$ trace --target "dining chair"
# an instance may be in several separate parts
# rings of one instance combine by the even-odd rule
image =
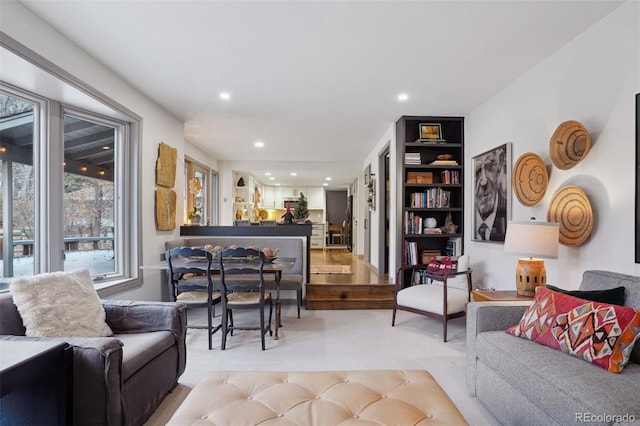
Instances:
[[[217,258],[220,268],[220,284],[222,304],[222,330],[221,349],[225,350],[227,334],[233,335],[233,330],[260,330],[262,350],[265,350],[265,333],[272,335],[271,323],[273,308],[271,293],[265,291],[264,271],[265,255],[259,250],[247,248],[228,248],[219,252]],[[234,325],[233,310],[258,310],[260,323],[259,327],[247,325],[238,326]],[[265,307],[268,303],[269,313],[268,323],[265,324]]]
[[[469,256],[465,255],[457,257],[457,268],[445,274],[429,273],[426,265],[411,266],[412,274],[419,270],[427,283],[417,283],[412,279],[408,286],[403,287],[401,275],[408,267],[402,267],[398,269],[392,319],[392,326],[395,326],[396,310],[402,310],[430,317],[441,319],[443,324],[443,342],[447,342],[447,321],[451,319],[464,316],[466,312],[466,305],[470,302],[472,287],[471,267],[469,269]]]
[[[214,283],[211,276],[211,269],[213,258],[211,253],[202,249],[187,247],[177,247],[166,251],[165,257],[169,267],[168,276],[169,293],[171,301],[184,303],[187,310],[195,308],[207,308],[207,325],[201,325],[189,324],[187,316],[187,328],[196,329],[206,329],[208,333],[208,341],[209,349],[212,350],[212,335],[221,328],[221,324],[213,327],[214,306],[222,301],[220,292],[214,289]],[[195,261],[199,264],[197,268]]]

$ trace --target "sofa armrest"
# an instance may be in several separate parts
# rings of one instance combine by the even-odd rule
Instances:
[[[174,335],[178,349],[178,377],[183,373],[186,365],[186,313],[184,304],[173,302],[155,302],[108,300],[101,300],[106,313],[106,320],[114,333],[127,334],[160,331],[170,331]]]
[[[97,338],[1,336],[2,340],[67,342],[73,349],[73,424],[121,424],[123,419],[121,399],[122,385],[122,342],[116,338],[102,337]]]
[[[530,302],[470,302],[467,306],[466,324],[467,330],[467,336],[466,345],[467,353],[466,358],[467,368],[466,370],[468,390],[472,396],[476,396],[476,379],[477,361],[476,344],[478,337],[482,332],[493,331],[503,331],[512,326],[518,324]]]

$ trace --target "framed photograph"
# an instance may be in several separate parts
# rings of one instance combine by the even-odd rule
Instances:
[[[512,156],[511,143],[506,143],[495,148],[478,155],[472,157],[473,180],[472,241],[498,242],[504,243],[506,231],[507,222],[511,217],[511,190]]]
[[[441,125],[438,123],[420,123],[419,126],[419,136],[421,140],[442,140]]]

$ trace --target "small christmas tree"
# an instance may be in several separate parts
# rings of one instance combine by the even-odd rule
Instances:
[[[309,214],[307,206],[307,201],[303,193],[301,191],[299,199],[298,200],[297,206],[294,210],[294,215],[295,219],[299,220],[303,220],[307,218]]]

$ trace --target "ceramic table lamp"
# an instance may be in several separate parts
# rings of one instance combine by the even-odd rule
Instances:
[[[518,265],[516,271],[516,286],[518,294],[524,296],[535,296],[535,287],[546,284],[546,270],[543,258],[554,259],[558,257],[559,225],[555,223],[545,222],[537,222],[533,220],[525,222],[508,221],[504,247],[504,252],[524,256],[518,259]]]

